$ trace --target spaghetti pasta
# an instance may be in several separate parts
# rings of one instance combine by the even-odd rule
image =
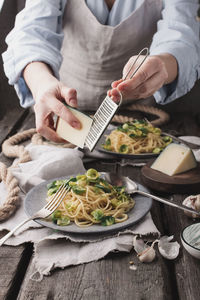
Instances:
[[[113,186],[103,179],[95,169],[89,169],[84,175],[80,175],[73,177],[66,181],[60,180],[55,181],[48,185],[48,194],[47,201],[50,201],[53,195],[57,190],[61,184],[65,183],[66,188],[70,187],[70,190],[56,211],[52,215],[52,221],[58,225],[68,225],[72,220],[78,227],[87,227],[96,224],[107,226],[116,223],[122,222],[128,219],[127,212],[134,207],[135,202],[125,191],[124,187]]]
[[[116,129],[111,132],[106,138],[105,144],[101,146],[106,150],[118,153],[128,154],[151,153],[160,153],[168,144],[172,142],[171,138],[167,136],[161,136],[162,132],[160,128],[157,128],[153,126],[148,122],[144,120],[133,120],[135,121],[125,123]]]

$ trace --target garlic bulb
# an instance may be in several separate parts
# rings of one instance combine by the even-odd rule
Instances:
[[[183,202],[181,203],[184,205],[191,208],[195,209],[196,211],[200,212],[200,194],[196,195],[190,195],[189,197],[185,198]],[[194,218],[198,218],[200,217],[196,214],[185,211],[184,212],[185,214],[190,217]]]
[[[138,257],[141,262],[145,262],[146,263],[152,262],[155,258],[156,257],[156,253],[154,249],[152,248],[154,247],[149,247],[147,248],[143,251],[139,253],[138,252]]]

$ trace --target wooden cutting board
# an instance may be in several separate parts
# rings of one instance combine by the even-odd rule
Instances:
[[[151,168],[151,166],[154,160],[148,162],[141,170],[143,183],[148,187],[153,190],[168,193],[172,193],[189,194],[193,193],[194,194],[200,194],[200,163],[197,164],[199,165],[195,168],[186,172],[172,176],[167,175]]]

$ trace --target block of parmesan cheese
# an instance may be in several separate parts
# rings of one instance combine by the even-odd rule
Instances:
[[[75,145],[81,148],[83,148],[86,137],[87,136],[93,121],[93,119],[89,116],[75,109],[68,106],[68,107],[80,122],[82,126],[81,129],[76,129],[71,126],[61,118],[58,118],[56,127],[56,131],[58,135],[62,138]]]
[[[170,176],[185,172],[196,167],[197,163],[195,158],[191,149],[187,147],[180,144],[178,144],[172,143],[167,146],[154,162],[151,167],[153,169],[161,172]]]

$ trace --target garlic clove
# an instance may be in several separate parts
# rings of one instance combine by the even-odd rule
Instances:
[[[154,249],[153,248],[155,243],[159,241],[157,240],[156,240],[153,242],[151,246],[146,245],[142,239],[137,239],[137,236],[135,236],[133,240],[133,245],[138,257],[141,262],[145,262],[147,263],[151,262],[155,259],[156,253]]]
[[[173,236],[167,237],[169,236],[165,236],[161,237],[158,243],[158,248],[161,255],[167,259],[171,260],[174,259],[178,256],[179,252],[180,246],[178,242],[171,242],[171,241],[173,238]]]
[[[184,199],[185,200],[181,203],[186,206],[194,209],[199,212],[200,212],[200,194],[198,195],[191,195]],[[195,218],[199,218],[199,216],[195,214],[185,211],[184,212],[185,214],[190,217]]]
[[[152,262],[155,258],[156,257],[156,253],[154,249],[152,248],[154,247],[150,247],[146,248],[143,252],[139,253],[138,252],[138,257],[141,262],[148,263]]]

